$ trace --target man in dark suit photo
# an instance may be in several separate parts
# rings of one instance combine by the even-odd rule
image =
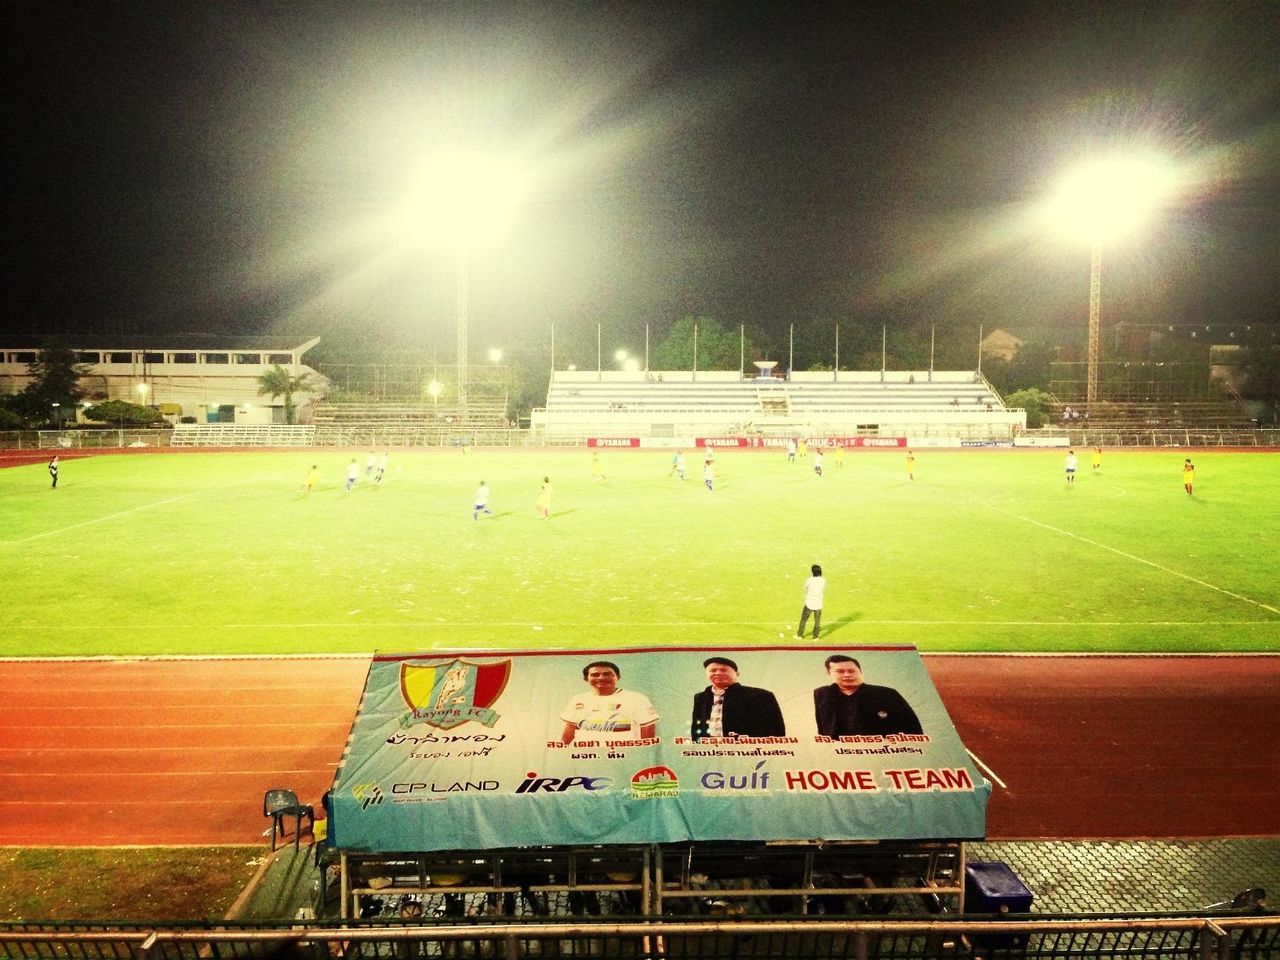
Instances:
[[[859,661],[847,655],[833,654],[826,659],[825,666],[832,683],[814,690],[815,716],[819,735],[834,738],[853,735],[883,735],[897,733],[921,734],[922,727],[914,711],[904,698],[894,688],[864,683]]]
[[[739,684],[737,664],[728,657],[713,656],[703,662],[710,685],[694,696],[690,735],[695,741],[707,738],[785,736],[785,724],[778,701],[771,691]]]

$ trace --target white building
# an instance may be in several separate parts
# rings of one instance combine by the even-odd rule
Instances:
[[[78,384],[86,394],[86,405],[114,398],[155,407],[173,423],[190,416],[198,422],[285,423],[283,398],[259,395],[258,378],[277,364],[294,376],[306,374],[313,389],[294,395],[293,402],[303,418],[311,401],[328,395],[329,380],[302,362],[303,355],[320,341],[317,337],[300,344],[280,338],[253,337],[221,340],[183,335],[164,337],[85,337],[70,342],[78,361],[88,371]],[[40,351],[39,346],[0,347],[0,395],[20,392],[32,381],[28,368]]]

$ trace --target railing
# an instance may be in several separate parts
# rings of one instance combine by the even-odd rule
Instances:
[[[433,957],[547,957],[742,958],[913,958],[1027,958],[1043,960],[1086,958],[1163,958],[1267,960],[1280,957],[1280,917],[1232,914],[1088,917],[876,920],[838,919],[717,920],[713,919],[544,922],[475,921],[467,922],[408,921],[395,924],[192,925],[169,927],[12,923],[0,926],[0,957],[152,958],[185,959],[259,957],[329,960],[337,956],[403,960]]]
[[[636,435],[612,423],[576,424],[573,429],[548,434],[542,430],[458,427],[395,429],[351,426],[318,428],[315,446],[387,447],[472,445],[481,446],[554,446],[581,445],[589,436]],[[1020,434],[1027,436],[1067,436],[1072,445],[1115,447],[1280,447],[1280,427],[1249,430],[1144,429],[1120,430],[1052,424]],[[0,431],[0,449],[40,451],[105,450],[133,447],[168,447],[172,430],[129,429],[84,431]],[[901,424],[903,435],[977,437],[983,430],[959,432],[955,425]],[[857,431],[817,418],[809,419],[809,432],[831,435],[878,434],[885,431]],[[725,430],[715,429],[716,436],[742,433],[750,423],[744,420]],[[709,427],[687,424],[687,436],[702,435]]]

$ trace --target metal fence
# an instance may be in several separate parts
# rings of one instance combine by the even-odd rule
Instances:
[[[129,926],[12,923],[0,925],[0,958],[41,957],[203,960],[222,958],[271,958],[275,960],[328,960],[338,957],[402,960],[454,957],[676,958],[746,958],[926,960],[963,957],[1040,960],[1081,960],[1085,958],[1263,960],[1280,959],[1280,916],[1223,915],[1095,916],[1071,917],[860,920],[780,918],[772,920],[658,920],[547,922],[476,921],[467,923],[426,920],[377,925],[347,924]]]
[[[316,446],[395,447],[486,446],[539,447],[584,446],[588,436],[608,435],[607,431],[546,437],[530,430],[510,428],[466,429],[445,427],[415,430],[349,426],[317,432]],[[1025,436],[1066,436],[1075,447],[1280,447],[1280,428],[1262,428],[1254,430],[1135,430],[1069,428],[1050,426],[1025,432]],[[0,431],[0,449],[39,451],[105,450],[132,447],[169,447],[172,429],[122,429],[72,431]]]

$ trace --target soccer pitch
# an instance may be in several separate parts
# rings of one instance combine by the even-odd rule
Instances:
[[[350,494],[342,488],[350,452],[325,449],[300,452],[120,454],[64,460],[59,488],[51,491],[43,464],[0,470],[1,656],[324,653],[501,647],[717,646],[792,643],[810,564],[820,562],[828,579],[822,643],[909,643],[934,651],[1127,651],[1280,650],[1280,455],[1197,451],[1197,492],[1189,498],[1181,488],[1182,451],[1108,451],[1096,476],[1084,450],[1074,489],[1064,482],[1063,451],[917,451],[917,480],[908,481],[903,451],[849,451],[841,468],[827,455],[825,478],[815,477],[811,459],[788,465],[782,452],[720,452],[714,494],[703,488],[701,452],[687,449],[688,480],[671,477],[671,452],[603,451],[606,482],[593,482],[586,450],[392,451],[384,483],[368,483],[359,453],[360,482]],[[493,515],[472,521],[472,496],[481,478],[490,484]],[[533,507],[545,474],[556,487],[550,520],[539,520]],[[305,496],[300,487],[313,462],[320,468],[320,484]]]

